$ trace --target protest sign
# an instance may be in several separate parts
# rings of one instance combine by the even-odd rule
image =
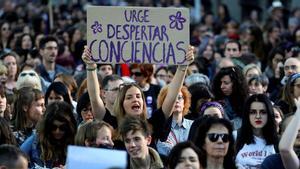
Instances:
[[[112,150],[108,149],[94,148],[87,147],[73,146],[68,146],[68,148],[66,166],[67,169],[107,169],[112,168],[125,169],[127,165],[127,160],[126,151]]]
[[[184,58],[189,44],[189,10],[186,8],[161,8],[139,7],[116,7],[92,6],[87,8],[87,36],[88,46],[92,52],[93,60],[99,63],[141,63],[164,64],[185,64],[186,62]]]

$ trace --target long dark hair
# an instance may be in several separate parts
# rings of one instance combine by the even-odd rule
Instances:
[[[223,165],[224,169],[234,169],[236,168],[234,160],[234,139],[232,133],[233,129],[231,123],[227,120],[214,117],[204,116],[201,120],[196,133],[192,138],[192,142],[204,153],[204,156],[201,161],[202,166],[205,168],[207,167],[207,155],[206,151],[203,147],[205,144],[205,139],[208,132],[211,127],[215,125],[221,125],[227,128],[229,136],[229,144],[228,151],[224,158],[224,162]]]
[[[2,117],[0,117],[0,145],[4,144],[8,144],[17,145],[17,143],[14,135],[13,134],[12,130],[10,126],[9,121],[8,121]]]
[[[248,144],[255,143],[254,138],[253,128],[250,122],[250,121],[249,117],[251,104],[254,102],[260,102],[264,104],[266,108],[266,111],[268,116],[266,125],[262,128],[263,137],[265,140],[267,145],[272,145],[276,146],[278,142],[278,135],[277,137],[275,118],[273,108],[271,102],[267,96],[263,94],[254,94],[247,99],[244,105],[244,110],[243,114],[242,125],[238,133],[237,141],[236,146],[236,153],[245,145],[243,144]]]
[[[229,100],[234,111],[240,117],[242,116],[243,104],[248,94],[248,90],[246,81],[240,68],[233,66],[235,67],[229,67],[221,68],[219,72],[216,75],[213,81],[212,87],[215,97],[216,100],[222,100],[226,97],[221,90],[221,80],[224,76],[228,75],[230,78],[232,82],[232,93],[229,97]]]
[[[40,146],[41,150],[41,156],[44,161],[52,160],[52,159],[56,157],[64,163],[65,163],[67,148],[68,145],[74,144],[74,140],[77,129],[77,123],[74,116],[73,115],[73,111],[71,105],[70,105],[65,102],[57,101],[59,102],[54,102],[47,106],[44,116],[43,120],[38,123],[37,132],[38,138],[38,142]],[[59,143],[58,142],[53,140],[51,128],[52,128],[53,123],[55,120],[66,123],[67,128],[66,129],[64,137]]]
[[[23,87],[17,91],[15,100],[13,108],[13,116],[12,118],[15,129],[16,130],[24,130],[29,126],[26,126],[29,120],[29,115],[28,111],[25,111],[24,107],[28,106],[27,107],[29,108],[33,102],[43,98],[43,95],[41,91],[37,89],[35,89],[31,87]]]

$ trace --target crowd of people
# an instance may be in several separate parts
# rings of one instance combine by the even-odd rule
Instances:
[[[129,0],[117,1],[109,0],[101,1],[54,4],[51,8],[43,1],[16,1],[4,0],[0,13],[0,168],[15,169],[66,168],[67,151],[68,145],[127,151],[127,168],[134,169],[188,169],[299,169],[300,139],[298,132],[300,128],[300,8],[288,9],[285,2],[271,1],[267,19],[262,20],[260,16],[261,12],[258,8],[247,8],[240,23],[231,16],[226,4],[219,4],[216,11],[212,11],[210,2],[203,0],[198,2],[194,1],[167,0],[145,1]],[[191,7],[190,44],[184,55],[187,65],[156,65],[144,63],[119,64],[94,62],[90,49],[86,46],[86,6],[94,4],[99,5],[108,5],[166,7]],[[201,1],[201,12],[194,12]]]

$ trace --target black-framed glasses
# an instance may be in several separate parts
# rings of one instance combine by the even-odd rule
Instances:
[[[131,75],[140,76],[142,76],[142,73],[140,72],[131,72]]]
[[[207,133],[208,138],[211,142],[215,142],[219,140],[220,137],[221,139],[221,140],[225,143],[229,141],[229,134],[223,133],[209,133],[208,135]]]
[[[32,76],[36,76],[35,73],[21,73],[20,76],[23,77],[27,75]]]
[[[52,132],[53,131],[54,131],[58,129],[61,131],[67,131],[67,125],[65,124],[58,125],[54,124],[52,124],[50,128]]]

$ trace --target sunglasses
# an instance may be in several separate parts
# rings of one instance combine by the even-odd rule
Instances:
[[[222,134],[216,133],[209,133],[208,135],[207,133],[208,139],[212,142],[217,142],[221,136],[222,141],[225,143],[229,141],[229,134],[221,133]]]
[[[27,75],[31,76],[35,76],[35,73],[21,73],[20,76],[23,77]]]
[[[142,76],[142,73],[140,72],[133,72],[130,74],[137,76]]]
[[[53,131],[54,131],[58,129],[61,131],[66,131],[67,129],[67,125],[66,124],[58,125],[53,124],[50,128],[52,132]]]
[[[180,95],[178,95],[177,100],[179,101],[184,100],[184,96]]]

